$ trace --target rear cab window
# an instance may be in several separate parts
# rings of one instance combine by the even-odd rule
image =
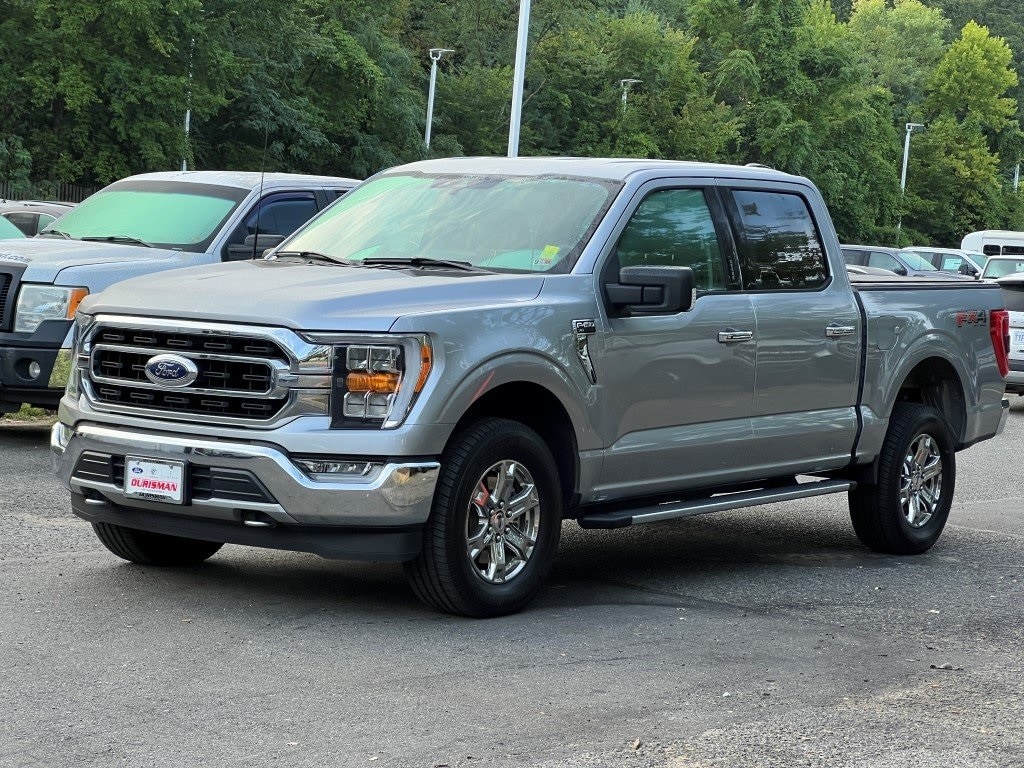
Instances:
[[[776,191],[733,189],[731,193],[731,212],[736,232],[743,286],[747,290],[814,290],[825,286],[829,276],[827,261],[815,221],[805,199],[797,193]]]

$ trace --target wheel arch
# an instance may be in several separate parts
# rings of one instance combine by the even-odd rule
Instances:
[[[916,362],[903,376],[889,409],[890,415],[897,402],[910,402],[930,406],[939,412],[948,423],[955,444],[958,448],[963,444],[967,426],[967,397],[962,374],[952,362],[942,356],[932,355]]]
[[[563,509],[575,506],[580,470],[579,449],[573,422],[563,403],[552,391],[533,381],[516,380],[503,383],[484,392],[469,405],[454,426],[449,441],[463,429],[473,423],[489,417],[509,419],[523,424],[538,433],[550,449],[557,469],[562,493]]]

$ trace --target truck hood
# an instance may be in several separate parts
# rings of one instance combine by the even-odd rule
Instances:
[[[456,272],[431,269],[403,269],[333,266],[285,260],[277,261],[257,260],[171,271],[120,282],[82,304],[82,310],[91,313],[137,314],[147,316],[277,326],[310,331],[357,331],[386,332],[403,315],[448,311],[454,308],[496,306],[530,301],[538,296],[545,280],[541,275]]]
[[[111,243],[34,237],[16,240],[0,240],[0,264],[11,262],[27,266],[23,279],[30,282],[55,283],[62,270],[83,266],[92,266],[110,263],[133,263],[180,259],[183,252],[150,247]]]

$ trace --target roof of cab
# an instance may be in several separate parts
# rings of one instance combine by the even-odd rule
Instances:
[[[633,174],[664,171],[674,176],[705,177],[718,177],[797,181],[802,178],[759,165],[741,166],[711,163],[648,159],[562,157],[457,157],[421,161],[393,168],[386,172],[412,171],[433,174],[446,174],[557,175],[597,178],[618,181],[624,181]]]
[[[266,187],[278,186],[290,184],[320,185],[352,187],[359,183],[357,179],[316,175],[281,173],[261,173],[257,171],[174,171],[172,172],[158,172],[135,175],[122,180],[140,180],[169,181],[237,187],[245,189],[256,189],[262,184]]]

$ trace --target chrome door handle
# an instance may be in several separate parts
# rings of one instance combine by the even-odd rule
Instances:
[[[739,330],[729,328],[718,333],[718,342],[724,344],[738,342],[749,341],[753,339],[753,331]]]
[[[844,326],[835,324],[831,324],[825,328],[825,334],[827,338],[834,338],[843,336],[852,335],[856,332],[856,326]]]

